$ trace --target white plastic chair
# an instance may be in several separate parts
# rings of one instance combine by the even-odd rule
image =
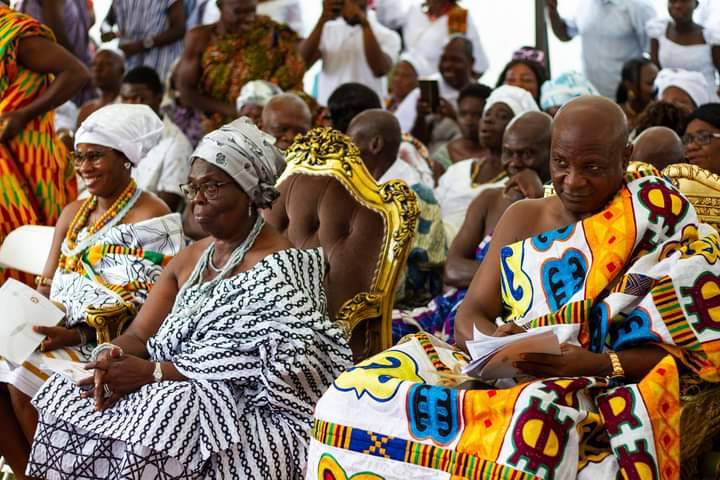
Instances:
[[[9,268],[36,275],[42,274],[52,243],[54,227],[34,225],[25,225],[14,230],[7,235],[0,247],[0,267]]]

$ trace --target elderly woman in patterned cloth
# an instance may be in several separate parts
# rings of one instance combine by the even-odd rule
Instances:
[[[46,336],[35,353],[20,366],[0,358],[0,452],[18,475],[24,471],[37,421],[37,413],[29,401],[53,372],[44,364],[47,358],[81,361],[88,359],[95,343],[95,330],[87,324],[87,306],[107,312],[109,308],[131,317],[145,303],[150,287],[158,278],[166,261],[178,252],[183,240],[180,215],[172,214],[160,199],[141,190],[131,177],[131,169],[159,139],[163,126],[157,115],[146,105],[110,105],[97,110],[82,123],[75,137],[75,151],[71,156],[90,196],[86,199],[74,201],[64,208],[59,218],[43,275],[37,278],[38,291],[64,307],[66,314],[64,325],[55,327],[35,327],[36,332]]]
[[[188,247],[169,263],[142,311],[124,335],[98,347],[88,368],[94,369],[94,380],[80,382],[93,390],[84,392],[60,375],[53,376],[33,400],[41,415],[27,472],[30,476],[57,478],[156,478],[161,471],[169,478],[258,479],[296,479],[303,474],[314,404],[333,380],[351,361],[351,352],[340,330],[327,316],[323,286],[325,264],[321,250],[294,250],[288,240],[264,222],[257,209],[267,208],[279,194],[273,186],[285,162],[270,137],[242,118],[205,136],[194,153],[189,182],[183,186],[196,220],[211,236]]]

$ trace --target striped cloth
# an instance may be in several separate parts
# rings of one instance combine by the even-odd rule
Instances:
[[[153,38],[169,28],[168,10],[177,0],[113,0],[113,6],[122,43]],[[162,79],[166,79],[172,65],[182,52],[184,40],[180,39],[172,43],[147,50],[127,58],[127,70],[143,65],[154,68]]]
[[[146,300],[150,288],[158,279],[164,266],[180,249],[183,243],[182,226],[179,214],[175,213],[132,224],[119,224],[102,234],[98,234],[92,245],[82,253],[81,267],[76,271],[67,272],[59,268],[54,274],[50,298],[64,306],[66,314],[66,326],[76,326],[85,322],[86,306],[108,307],[124,302],[131,303],[139,310]],[[74,361],[87,361],[94,345],[68,347],[48,352],[34,352],[29,359],[19,366],[13,365],[0,356],[0,382],[11,384],[28,396],[34,395],[48,378],[51,372],[44,364],[44,358],[58,358]],[[82,240],[87,233],[87,229],[83,229],[78,237]]]
[[[246,479],[300,479],[305,466],[314,405],[336,376],[351,364],[351,353],[339,327],[328,319],[322,282],[326,272],[322,251],[289,249],[271,254],[249,270],[213,284],[195,284],[183,290],[173,309],[147,347],[151,360],[172,362],[187,381],[166,381],[145,385],[104,412],[96,412],[92,401],[80,399],[77,387],[55,374],[32,400],[40,412],[40,423],[34,440],[28,472],[29,476],[54,479],[157,478],[157,471],[168,474],[161,478]]]
[[[56,137],[53,125],[54,114],[49,112],[32,119],[13,139],[0,145],[0,242],[11,231],[22,225],[31,224],[53,225],[57,220],[63,207],[76,196],[76,186],[72,169],[66,160],[67,150],[60,140]],[[54,37],[50,30],[32,18],[0,4],[0,114],[12,112],[28,105],[46,90],[51,80],[50,76],[30,71],[17,62],[17,49],[21,39],[33,36],[41,36],[54,42]],[[27,282],[31,281],[30,276],[14,273],[15,277]],[[0,270],[0,285],[11,272]]]

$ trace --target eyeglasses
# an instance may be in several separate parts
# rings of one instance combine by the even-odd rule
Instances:
[[[694,142],[697,146],[702,146],[710,144],[713,139],[720,138],[720,133],[715,133],[704,131],[702,131],[696,134],[686,134],[682,137],[682,141],[684,145],[688,145]]]
[[[213,200],[217,197],[220,187],[231,184],[233,182],[207,182],[197,185],[198,184],[189,183],[180,185],[180,188],[188,200],[193,200],[199,191],[209,200]]]
[[[74,152],[70,152],[70,159],[74,164],[76,168],[81,167],[84,162],[89,162],[93,166],[97,166],[107,153],[107,151],[90,151],[86,153],[82,153],[77,151],[72,151]]]

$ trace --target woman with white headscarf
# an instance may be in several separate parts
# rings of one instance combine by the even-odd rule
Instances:
[[[701,73],[697,72],[679,69],[663,69],[658,74],[655,80],[655,85],[658,91],[657,98],[662,101],[673,104],[684,112],[689,115],[699,107],[705,104],[717,101],[717,97],[712,89],[708,84],[705,78]]]
[[[279,193],[274,186],[285,163],[273,140],[243,117],[205,136],[193,154],[189,183],[183,185],[195,219],[210,236],[188,247],[170,262],[141,312],[125,334],[96,348],[93,355],[94,378],[81,383],[94,389],[81,397],[78,387],[61,376],[53,376],[32,400],[41,413],[27,474],[44,478],[157,478],[160,471],[167,478],[231,479],[300,478],[303,472],[314,404],[340,371],[351,364],[351,352],[340,328],[328,318],[322,283],[326,268],[321,250],[294,250],[288,240],[264,222],[257,209],[268,208]]]
[[[39,291],[64,308],[66,316],[61,327],[35,327],[36,332],[46,336],[35,353],[22,366],[0,359],[0,419],[5,432],[0,438],[0,453],[11,461],[11,466],[17,474],[23,474],[38,416],[29,401],[52,373],[45,364],[46,357],[85,362],[89,357],[96,339],[95,330],[86,324],[87,308],[132,317],[144,303],[151,287],[158,278],[166,261],[178,252],[182,244],[182,230],[179,215],[171,213],[160,199],[139,189],[131,176],[131,169],[159,138],[163,124],[149,107],[142,105],[110,105],[96,111],[83,122],[75,137],[75,150],[71,157],[90,194],[89,198],[70,203],[61,213],[43,275],[36,278]]]
[[[474,198],[485,188],[503,185],[507,180],[506,173],[501,164],[502,139],[506,127],[513,118],[524,113],[539,110],[534,98],[527,90],[514,86],[505,85],[495,88],[486,100],[479,128],[480,142],[484,148],[484,155],[460,161],[451,165],[439,180],[435,193],[437,199],[440,204],[448,242],[455,237],[464,220],[466,211]]]

